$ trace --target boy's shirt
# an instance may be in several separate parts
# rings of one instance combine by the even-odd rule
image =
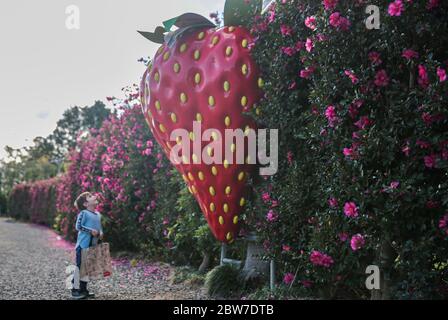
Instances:
[[[75,249],[79,247],[83,249],[90,247],[91,242],[92,238],[91,231],[96,230],[101,233],[103,232],[101,222],[101,216],[99,213],[95,213],[88,210],[82,210],[78,215],[75,227],[78,233],[77,241]],[[98,238],[94,238],[92,242],[96,244]]]

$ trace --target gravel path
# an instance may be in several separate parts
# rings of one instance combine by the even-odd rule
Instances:
[[[74,245],[62,239],[54,232],[47,228],[0,218],[0,300],[21,300],[25,299],[46,300],[70,299],[70,291],[65,288],[65,268],[74,263]],[[182,284],[171,284],[170,277],[174,270],[171,266],[159,263],[145,263],[120,259],[113,261],[113,273],[112,277],[89,284],[89,290],[95,293],[98,300],[122,300],[126,299],[139,300],[155,299],[159,300],[186,299],[207,299],[203,289],[188,287]]]

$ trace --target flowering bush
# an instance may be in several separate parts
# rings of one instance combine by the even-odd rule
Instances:
[[[21,184],[14,187],[9,197],[10,205],[8,209],[11,214],[16,218],[38,224],[51,226],[56,216],[56,190],[59,183],[59,179],[55,178],[54,179],[44,180],[26,184]]]
[[[366,298],[371,294],[365,287],[367,265],[379,265],[382,277],[381,298],[447,298],[447,277],[448,244],[447,225],[447,167],[448,153],[447,110],[448,86],[446,81],[448,37],[444,31],[448,25],[447,4],[440,1],[374,1],[380,10],[380,29],[366,29],[366,8],[372,1],[280,1],[265,16],[256,18],[253,30],[258,36],[254,53],[264,72],[266,98],[260,107],[258,119],[271,129],[279,127],[279,174],[266,179],[257,189],[258,195],[254,201],[254,212],[259,212],[257,229],[270,256],[275,258],[283,275],[284,282],[307,295]]]

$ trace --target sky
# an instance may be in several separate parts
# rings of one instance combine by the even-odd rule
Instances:
[[[138,59],[154,55],[157,45],[150,42],[138,34],[135,30],[152,31],[164,21],[187,12],[198,13],[208,17],[210,12],[223,11],[225,0],[37,0],[9,0],[0,2],[0,159],[5,156],[4,148],[6,145],[16,148],[32,145],[33,139],[38,136],[46,137],[55,129],[57,120],[61,118],[64,111],[73,106],[90,106],[97,100],[105,101],[108,96],[122,97],[121,88],[139,82],[145,67]],[[66,8],[73,5],[79,9],[79,29],[67,29],[66,22],[72,15],[73,11],[66,12]]]

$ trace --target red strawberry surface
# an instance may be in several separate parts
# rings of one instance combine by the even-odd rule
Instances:
[[[191,154],[184,158],[184,163],[174,164],[183,177],[190,191],[197,200],[214,235],[219,241],[230,243],[237,237],[240,217],[246,203],[247,189],[247,180],[255,169],[255,164],[247,164],[247,136],[244,148],[234,145],[230,147],[233,158],[233,164],[226,163],[232,159],[216,164],[197,163],[200,155],[193,154],[193,142],[200,143],[201,150],[211,155],[217,151],[208,149],[209,141],[198,142],[202,138],[192,134],[194,121],[201,121],[201,133],[208,129],[216,129],[224,137],[224,129],[240,129],[247,132],[248,128],[256,130],[258,125],[248,113],[262,97],[262,83],[257,66],[250,55],[250,46],[252,38],[247,29],[240,27],[209,28],[205,27],[183,35],[170,48],[165,42],[159,49],[150,66],[144,74],[141,85],[141,94],[142,108],[146,119],[154,136],[169,158],[172,147],[185,141],[170,141],[170,135],[173,130],[181,128],[190,132],[190,139],[185,143],[190,143]],[[242,164],[236,164],[236,155],[243,154],[246,161]],[[224,160],[225,144],[223,140],[221,152]]]

